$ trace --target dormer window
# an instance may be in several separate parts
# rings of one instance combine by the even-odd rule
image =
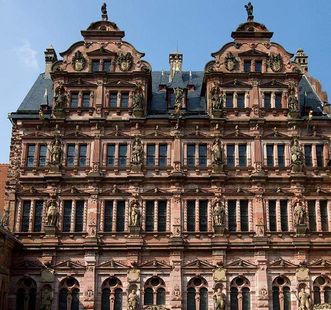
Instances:
[[[262,71],[262,61],[260,60],[256,60],[255,63],[255,72],[257,72],[261,73]]]
[[[108,72],[110,72],[111,65],[111,61],[109,60],[104,60],[103,65],[103,71]]]
[[[98,60],[93,60],[92,63],[92,72],[99,72],[100,70],[100,61]]]
[[[72,108],[77,108],[78,106],[78,99],[79,95],[78,92],[73,92],[75,93],[71,93],[71,97],[70,106]]]
[[[251,60],[244,60],[244,72],[251,72]]]

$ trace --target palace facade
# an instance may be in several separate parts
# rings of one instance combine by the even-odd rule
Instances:
[[[331,163],[330,159],[331,117],[326,95],[318,82],[308,74],[308,57],[300,48],[294,56],[279,44],[271,41],[273,34],[262,24],[254,21],[252,5],[247,4],[248,19],[231,34],[233,40],[214,53],[202,72],[182,71],[183,55],[177,52],[169,55],[170,70],[155,72],[140,52],[124,39],[124,32],[108,19],[106,5],[102,6],[102,18],[81,32],[83,39],[73,44],[58,57],[52,46],[45,50],[45,72],[40,75],[16,112],[9,114],[13,125],[5,208],[9,214],[8,224],[3,220],[4,232],[23,245],[13,252],[10,275],[3,281],[3,309],[16,310],[39,309],[50,310],[87,309],[118,310],[122,309],[249,310],[261,309],[290,310],[331,309]]]

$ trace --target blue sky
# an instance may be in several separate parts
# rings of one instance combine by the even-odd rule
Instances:
[[[144,59],[151,63],[153,70],[168,70],[168,54],[176,49],[178,41],[179,50],[184,54],[184,70],[203,70],[204,66],[211,58],[210,54],[231,40],[230,34],[240,24],[246,20],[246,13],[244,6],[249,1],[239,0],[107,0],[109,18],[126,32],[125,40],[133,44],[137,50],[146,54]],[[91,22],[100,19],[100,8],[103,1],[93,0],[0,0],[0,25],[2,32],[0,55],[2,72],[0,76],[1,101],[0,108],[0,138],[1,144],[0,163],[9,162],[9,146],[11,131],[11,125],[7,117],[8,113],[16,110],[37,77],[44,69],[44,49],[52,43],[57,52],[65,51],[72,43],[81,40],[80,30],[86,29]],[[293,53],[299,48],[303,48],[309,57],[309,72],[321,81],[324,89],[331,95],[331,61],[330,57],[331,39],[331,0],[253,0],[255,20],[265,24],[269,30],[274,32],[273,40],[284,46],[288,51]]]

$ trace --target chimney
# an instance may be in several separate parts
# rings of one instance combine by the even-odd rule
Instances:
[[[172,80],[176,72],[181,72],[182,70],[183,54],[176,52],[177,53],[173,53],[169,54],[170,73],[170,78],[169,76],[170,81]]]
[[[57,61],[57,56],[55,51],[52,45],[49,45],[51,46],[47,48],[44,53],[45,55],[45,77],[46,77],[50,78],[51,68],[53,64]]]
[[[294,58],[294,62],[300,65],[302,70],[302,73],[304,73],[308,72],[308,57],[304,52],[302,48],[298,49]]]

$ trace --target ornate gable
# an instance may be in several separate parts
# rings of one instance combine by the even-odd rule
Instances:
[[[80,78],[77,79],[73,80],[72,80],[65,84],[63,85],[67,87],[85,88],[96,88],[97,86],[98,85],[84,80]]]
[[[278,81],[274,79],[273,80],[265,82],[260,84],[260,88],[288,88],[288,85],[285,84],[280,82],[281,81]]]
[[[100,48],[93,51],[87,52],[87,54],[89,57],[102,56],[115,56],[118,54],[114,52],[106,49],[101,46]]]
[[[227,264],[226,267],[227,268],[231,269],[232,268],[257,268],[257,266],[247,261],[240,258],[239,258]]]
[[[267,53],[260,51],[256,49],[253,49],[249,50],[239,53],[238,56],[243,57],[267,57],[268,55]]]
[[[220,84],[221,87],[226,88],[252,88],[252,85],[249,84],[236,79]]]
[[[72,260],[67,260],[62,262],[61,262],[55,265],[54,268],[55,269],[86,269],[86,266],[81,264],[81,263],[70,261]]]
[[[135,88],[136,86],[136,84],[123,80],[113,80],[108,82],[104,85],[105,87],[128,88]]]
[[[288,261],[283,259],[284,258],[279,258],[281,259],[278,259],[270,263],[270,268],[296,268],[299,266],[297,265],[296,265]]]
[[[184,265],[183,268],[188,269],[214,269],[215,267],[215,266],[206,261],[201,260],[197,259]]]
[[[311,268],[319,268],[321,267],[326,268],[330,268],[331,266],[331,261],[330,261],[323,259],[317,259],[319,260],[312,261],[308,266]]]
[[[119,262],[112,259],[113,260],[108,261],[103,263],[98,266],[97,267],[97,268],[104,269],[129,269],[129,266],[127,266]]]
[[[173,268],[169,265],[163,262],[159,261],[155,259],[151,261],[149,261],[144,263],[139,266],[142,269],[156,269],[154,268],[161,269],[171,269]]]

